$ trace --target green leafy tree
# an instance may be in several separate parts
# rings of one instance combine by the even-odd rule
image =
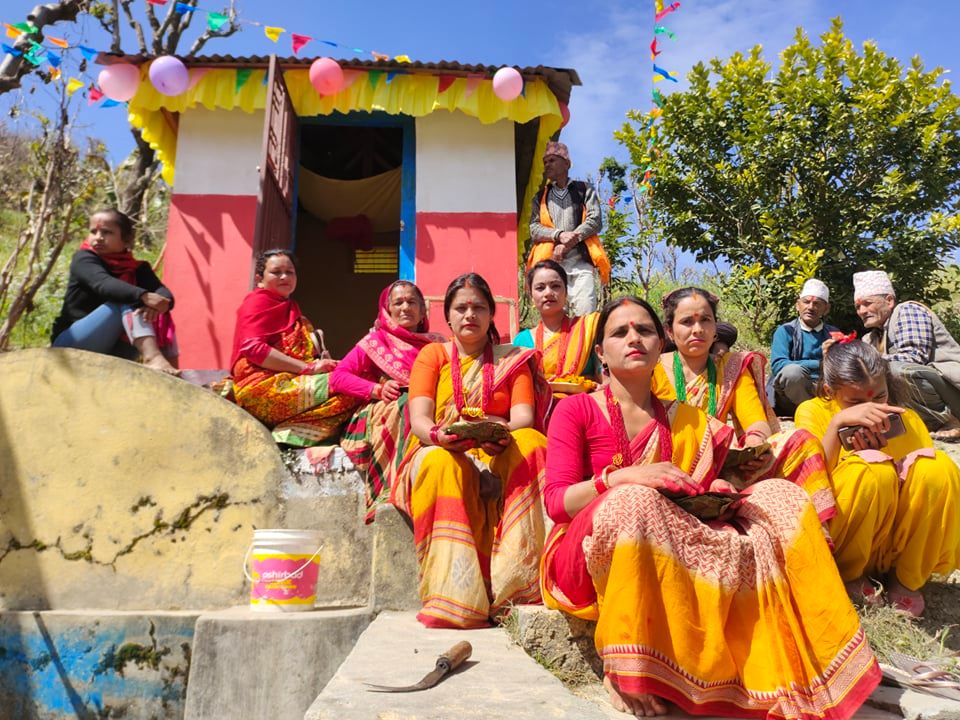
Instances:
[[[761,57],[761,48],[696,65],[689,74],[690,89],[664,98],[657,145],[650,154],[643,132],[648,117],[636,111],[616,137],[629,148],[634,178],[651,165],[656,177],[652,217],[667,241],[693,253],[699,262],[727,262],[732,268],[725,298],[754,306],[759,331],[767,332],[793,314],[792,304],[801,282],[814,273],[830,285],[836,321],[853,328],[851,276],[856,270],[881,267],[892,274],[899,296],[934,303],[947,292],[935,279],[952,252],[960,246],[960,220],[956,208],[960,186],[960,103],[939,68],[927,71],[917,56],[906,67],[867,41],[859,52],[845,35],[839,17],[815,46],[800,28],[793,43],[782,52],[778,71]]]

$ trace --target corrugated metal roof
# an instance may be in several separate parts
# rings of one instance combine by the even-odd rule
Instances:
[[[354,58],[336,59],[342,67],[373,70],[413,72],[419,71],[434,74],[446,74],[459,76],[480,74],[491,77],[502,66],[471,64],[466,64],[456,61],[420,62],[403,63],[392,60],[367,60]],[[543,78],[560,101],[569,102],[571,88],[582,84],[576,69],[540,66],[516,68],[526,78]],[[214,54],[180,58],[187,66],[252,67],[266,67],[269,63],[270,55],[240,56]],[[121,56],[101,52],[96,61],[102,64],[121,61],[139,64],[152,60],[154,56],[134,55]],[[309,57],[290,56],[277,59],[283,68],[307,67],[319,56]]]

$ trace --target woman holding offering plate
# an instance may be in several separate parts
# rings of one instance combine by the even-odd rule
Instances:
[[[419,591],[423,606],[418,618],[426,627],[485,627],[509,604],[539,601],[538,562],[545,532],[539,489],[545,462],[546,443],[538,410],[549,403],[536,395],[547,392],[535,361],[535,350],[497,344],[500,337],[493,323],[494,299],[485,279],[472,272],[454,279],[444,296],[444,314],[454,337],[451,342],[429,344],[420,351],[410,373],[409,408],[412,433],[397,479],[391,491],[391,502],[412,517],[419,568]]]

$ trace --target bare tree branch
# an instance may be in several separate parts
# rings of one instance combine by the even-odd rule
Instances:
[[[120,26],[119,0],[112,0],[112,14],[111,31],[112,35],[111,52],[116,53],[122,53],[121,29]]]
[[[120,4],[128,21],[129,26],[134,30],[141,54],[147,55],[149,51],[147,46],[142,26],[134,17],[131,10],[131,4],[132,0],[120,0]],[[148,7],[153,7],[148,3]]]
[[[37,5],[26,18],[36,28],[36,32],[22,35],[14,42],[14,48],[25,51],[32,47],[32,40],[43,40],[43,27],[63,21],[75,21],[79,13],[89,8],[90,0],[62,0],[44,5]],[[22,56],[16,57],[7,53],[0,65],[0,94],[7,92],[20,86],[21,78],[33,71],[34,66]]]
[[[188,57],[195,56],[210,39],[226,37],[232,35],[240,30],[240,25],[238,21],[235,6],[235,0],[231,0],[228,12],[229,24],[217,31],[213,31],[208,28],[194,43],[187,54]]]

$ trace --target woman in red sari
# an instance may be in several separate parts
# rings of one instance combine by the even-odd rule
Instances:
[[[237,403],[272,429],[274,438],[279,443],[297,446],[315,445],[334,436],[359,402],[354,398],[332,394],[329,389],[329,375],[337,361],[320,356],[313,337],[314,329],[291,296],[297,285],[296,267],[292,253],[286,250],[267,250],[257,259],[255,269],[256,288],[245,297],[238,311],[231,364],[234,395]]]
[[[499,336],[493,323],[494,299],[485,279],[472,272],[456,278],[447,289],[443,308],[453,336],[450,342],[429,344],[421,350],[411,370],[409,410],[412,432],[396,483],[391,490],[391,502],[412,518],[419,568],[420,622],[429,627],[485,628],[512,604],[539,601],[538,565],[545,532],[540,492],[546,449],[538,407],[538,372],[533,350],[498,344]],[[505,426],[509,433],[499,441],[474,442],[449,431],[453,422],[485,420]]]
[[[757,483],[718,520],[703,522],[670,499],[701,494],[706,490],[730,492],[731,486],[718,478],[732,430],[690,405],[657,399],[650,384],[664,340],[663,328],[649,304],[629,296],[607,303],[598,322],[596,352],[609,373],[610,383],[598,392],[571,396],[558,403],[551,421],[544,502],[554,526],[540,567],[545,604],[597,623],[595,639],[612,705],[638,716],[666,715],[668,700],[690,714],[733,717],[847,720],[880,681],[879,670],[832,559],[816,512],[807,494],[790,482],[774,478]]]
[[[747,448],[768,443],[771,450],[726,472],[727,477],[742,486],[770,477],[785,478],[803,487],[812,498],[822,521],[827,522],[836,512],[822,447],[818,439],[806,430],[782,431],[766,397],[764,379],[765,358],[756,352],[728,352],[718,359],[710,351],[717,338],[717,297],[702,288],[688,287],[673,291],[663,299],[665,330],[677,350],[662,354],[653,376],[654,393],[660,398],[691,404],[724,423],[731,422],[737,436],[736,448]]]
[[[429,332],[426,301],[418,287],[410,281],[397,280],[381,292],[378,316],[372,329],[338,364],[331,376],[330,385],[331,392],[356,398],[364,403],[349,420],[341,438],[340,445],[354,464],[367,478],[367,522],[372,521],[379,505],[387,498],[404,452],[409,430],[406,411],[411,369],[419,351],[430,342],[442,342],[444,337]]]

